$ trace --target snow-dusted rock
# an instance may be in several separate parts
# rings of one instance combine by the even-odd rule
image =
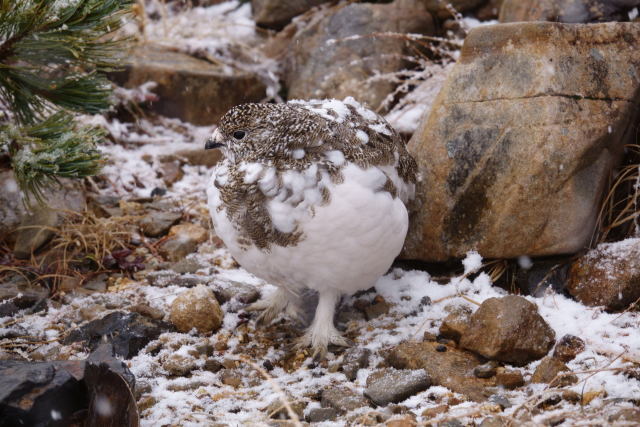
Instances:
[[[544,21],[571,23],[581,23],[615,21],[626,21],[629,17],[628,13],[635,7],[640,6],[640,0],[505,0],[500,11],[499,22]]]
[[[424,369],[412,370],[405,369],[399,370],[391,368],[386,368],[374,371],[368,377],[364,394],[374,403],[379,406],[385,406],[390,403],[397,403],[402,401],[413,395],[425,390],[431,386],[431,380]]]
[[[387,356],[387,361],[389,365],[397,369],[424,369],[434,385],[446,387],[454,392],[462,394],[474,401],[484,401],[493,393],[487,388],[495,385],[491,380],[474,377],[473,369],[483,362],[474,354],[451,347],[441,345],[436,342],[415,342],[407,341],[391,349]],[[443,346],[445,351],[440,351]]]
[[[174,117],[198,125],[214,124],[232,106],[243,103],[261,101],[266,95],[266,87],[256,74],[205,61],[175,50],[152,44],[146,44],[133,50],[128,57],[125,71],[111,75],[114,80],[128,88],[134,88],[150,81],[157,83],[152,92],[159,98],[147,106],[151,110],[168,117]]]
[[[404,51],[405,41],[391,37],[372,37],[372,34],[389,32],[434,34],[433,20],[419,0],[397,0],[389,4],[353,3],[336,7],[322,12],[292,38],[285,61],[284,77],[289,99],[333,98],[342,99],[350,95],[375,110],[392,91],[396,85],[386,78],[370,79],[377,74],[394,73],[407,65],[400,55]]]
[[[405,258],[439,261],[462,256],[470,250],[476,249],[483,257],[498,258],[574,253],[585,247],[592,235],[601,199],[613,168],[618,164],[625,145],[633,139],[640,94],[640,26],[630,23],[579,25],[548,23],[514,23],[474,28],[467,37],[459,59],[428,115],[409,142],[409,150],[417,160],[423,179],[417,190],[417,201],[404,252]]]
[[[604,306],[608,310],[618,310],[626,308],[640,297],[640,238],[623,240],[619,242],[602,244],[575,261],[571,267],[567,289],[571,295],[584,304],[591,306]]]
[[[532,383],[545,383],[555,387],[569,385],[577,382],[578,378],[569,372],[570,370],[562,361],[553,357],[544,357],[533,373],[531,380]]]
[[[205,334],[210,333],[219,329],[222,323],[223,313],[213,291],[203,285],[199,285],[194,288],[185,291],[176,298],[171,305],[170,320],[180,332],[187,332],[195,328],[201,333]]]
[[[555,340],[555,333],[540,315],[535,305],[522,297],[516,296],[507,296],[502,298],[490,298],[484,301],[478,309],[470,318],[469,323],[460,340],[460,346],[477,353],[489,359],[522,365],[545,356],[554,344]]]

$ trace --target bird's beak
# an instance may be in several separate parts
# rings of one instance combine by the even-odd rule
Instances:
[[[211,136],[206,142],[205,145],[205,149],[213,149],[222,147],[226,147],[226,146],[223,141],[224,141],[222,134],[220,133],[218,129],[216,129],[214,133]]]

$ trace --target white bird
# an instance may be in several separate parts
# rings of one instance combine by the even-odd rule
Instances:
[[[333,325],[335,307],[341,296],[369,288],[387,271],[402,248],[408,227],[408,215],[405,204],[414,194],[416,166],[401,138],[384,119],[349,97],[342,101],[291,101],[285,104],[246,104],[235,107],[223,116],[218,127],[206,144],[206,149],[221,148],[225,158],[214,168],[207,188],[209,208],[216,234],[223,240],[231,254],[244,269],[280,288],[268,298],[251,305],[250,310],[263,310],[259,320],[269,322],[283,312],[293,316],[300,315],[300,296],[306,288],[318,291],[319,300],[312,323],[297,345],[312,348],[315,355],[325,355],[328,344],[347,345],[347,341]]]

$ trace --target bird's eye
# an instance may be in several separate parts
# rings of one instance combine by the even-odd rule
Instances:
[[[246,132],[242,130],[238,130],[233,133],[233,137],[238,140],[240,140],[244,138],[246,134]]]

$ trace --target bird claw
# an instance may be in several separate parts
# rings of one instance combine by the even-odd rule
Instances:
[[[276,293],[276,295],[269,297],[271,298],[262,299],[246,307],[244,311],[251,312],[261,312],[256,319],[256,323],[259,325],[266,325],[271,323],[280,315],[284,312],[289,317],[296,321],[302,318],[302,314],[298,305],[291,300],[288,296],[281,293]]]
[[[326,332],[309,329],[302,337],[298,338],[294,348],[299,351],[309,348],[311,347],[313,360],[319,360],[325,357],[330,345],[342,347],[351,347],[353,342],[344,337],[334,328],[332,328]]]

